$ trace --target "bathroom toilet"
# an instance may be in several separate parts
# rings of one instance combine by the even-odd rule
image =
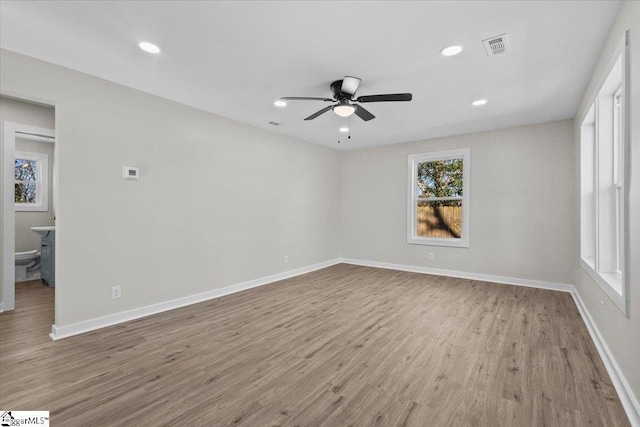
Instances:
[[[21,252],[15,252],[15,282],[19,282],[41,278],[39,269],[40,261],[40,253],[36,249],[31,251]]]

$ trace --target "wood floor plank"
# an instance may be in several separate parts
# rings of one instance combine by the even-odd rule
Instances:
[[[572,298],[568,293],[340,264],[316,272],[138,320],[54,342],[47,336],[53,320],[54,290],[33,281],[16,286],[16,310],[0,316],[0,408],[51,411],[52,425],[76,426],[147,425],[224,426],[426,426],[504,426],[527,425],[566,426],[629,426],[622,406]]]

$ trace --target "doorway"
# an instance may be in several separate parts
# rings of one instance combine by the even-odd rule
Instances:
[[[55,143],[55,133],[54,129],[13,122],[5,121],[3,128],[3,139],[2,162],[3,171],[2,190],[2,218],[2,300],[0,304],[0,312],[15,310],[15,280],[16,220],[15,185],[17,186],[14,171],[16,159],[16,140],[22,140],[49,143]],[[54,155],[52,169],[53,167],[51,199],[48,208],[55,214],[55,202],[56,160]]]

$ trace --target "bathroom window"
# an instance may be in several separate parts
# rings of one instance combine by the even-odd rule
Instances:
[[[43,153],[24,152],[16,151],[15,155],[14,170],[14,198],[16,211],[48,211],[48,155]]]

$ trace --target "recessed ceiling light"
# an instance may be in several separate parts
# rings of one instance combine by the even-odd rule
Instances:
[[[347,127],[342,127],[338,129],[340,130],[338,131],[345,133],[349,131],[349,128]]]
[[[278,107],[285,107],[287,105],[286,101],[282,100],[276,100],[275,102],[274,100],[274,105]]]
[[[446,47],[440,51],[443,56],[453,56],[458,54],[463,50],[462,46],[457,45],[453,45],[451,46]]]
[[[160,52],[160,48],[158,46],[148,42],[141,42],[140,44],[139,42],[139,47],[143,50],[150,53],[158,53]]]
[[[480,99],[472,102],[472,105],[475,106],[481,106],[486,104],[487,102],[487,100],[485,99]]]

